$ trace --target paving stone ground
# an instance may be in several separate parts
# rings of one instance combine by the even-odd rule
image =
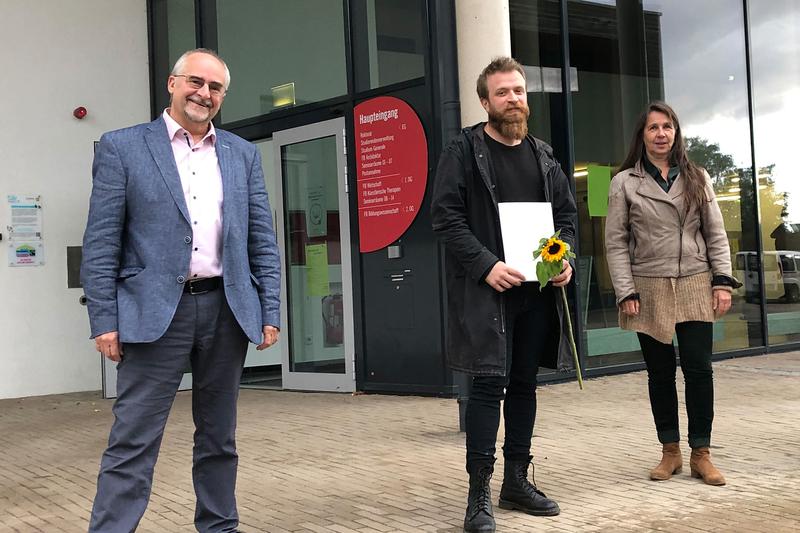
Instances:
[[[716,415],[712,457],[729,481],[727,487],[708,487],[685,472],[666,482],[649,482],[647,473],[660,457],[646,394],[646,374],[641,372],[587,380],[584,392],[574,382],[540,387],[539,414],[533,441],[538,485],[561,505],[562,515],[550,518],[534,517],[495,508],[499,531],[520,532],[797,532],[800,524],[800,352],[733,359],[715,363]],[[463,465],[463,434],[458,432],[457,407],[452,399],[242,390],[240,402],[238,439],[240,466],[237,494],[243,532],[458,532],[463,519],[467,478]],[[98,392],[0,400],[0,532],[85,532],[98,466],[112,420],[111,401],[101,399]],[[178,394],[166,431],[149,506],[138,532],[192,532],[194,498],[190,476],[192,428],[189,392]],[[501,481],[501,474],[492,481],[495,501]],[[682,410],[682,432],[687,422]]]

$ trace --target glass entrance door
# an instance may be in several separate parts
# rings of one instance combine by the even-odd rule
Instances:
[[[283,254],[282,297],[282,376],[284,389],[328,391],[353,391],[355,387],[353,338],[352,284],[350,264],[350,233],[346,187],[346,168],[343,117],[311,125],[278,132],[273,135],[277,197],[275,203],[278,241]]]

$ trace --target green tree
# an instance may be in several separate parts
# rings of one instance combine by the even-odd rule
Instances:
[[[731,174],[738,174],[737,169],[732,156],[721,152],[718,143],[711,143],[707,140],[699,137],[687,137],[685,140],[688,158],[692,161],[706,169],[715,185],[719,182],[724,182],[726,177],[732,177]]]
[[[687,137],[685,141],[689,159],[704,168],[708,172],[718,199],[728,233],[735,251],[756,249],[753,237],[755,224],[755,190],[752,168],[748,167],[737,167],[731,155],[722,153],[718,144],[699,137]],[[787,215],[788,193],[777,191],[772,175],[775,164],[759,167],[757,181],[762,224],[762,241],[766,250],[774,249],[774,239],[769,235],[783,223]]]

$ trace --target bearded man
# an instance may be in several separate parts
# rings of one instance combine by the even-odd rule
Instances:
[[[489,121],[464,129],[443,151],[438,164],[432,199],[432,226],[445,245],[448,292],[448,325],[447,356],[450,368],[473,375],[466,413],[466,468],[469,475],[469,491],[464,530],[468,532],[495,532],[489,481],[493,473],[501,402],[505,422],[504,477],[498,506],[535,515],[556,516],[560,511],[558,504],[544,495],[528,477],[532,436],[536,413],[537,372],[540,366],[567,369],[572,365],[564,321],[566,311],[553,288],[569,284],[573,268],[564,260],[563,270],[540,292],[538,283],[526,283],[523,274],[505,264],[498,210],[498,202],[551,202],[555,229],[560,231],[560,238],[574,246],[577,207],[568,180],[547,144],[529,135],[526,81],[523,67],[511,57],[494,58],[477,79],[477,92]],[[533,233],[530,239],[544,237]]]

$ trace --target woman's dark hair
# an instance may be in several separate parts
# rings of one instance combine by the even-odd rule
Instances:
[[[669,155],[669,165],[678,166],[681,177],[685,180],[685,192],[687,199],[686,210],[693,206],[699,206],[706,200],[705,189],[705,176],[702,168],[688,159],[685,144],[677,115],[673,109],[665,103],[660,101],[652,101],[636,121],[635,132],[627,155],[617,171],[627,170],[634,167],[638,163],[643,161],[646,156],[643,137],[649,114],[653,112],[658,112],[667,116],[673,124],[675,131],[674,142]]]

